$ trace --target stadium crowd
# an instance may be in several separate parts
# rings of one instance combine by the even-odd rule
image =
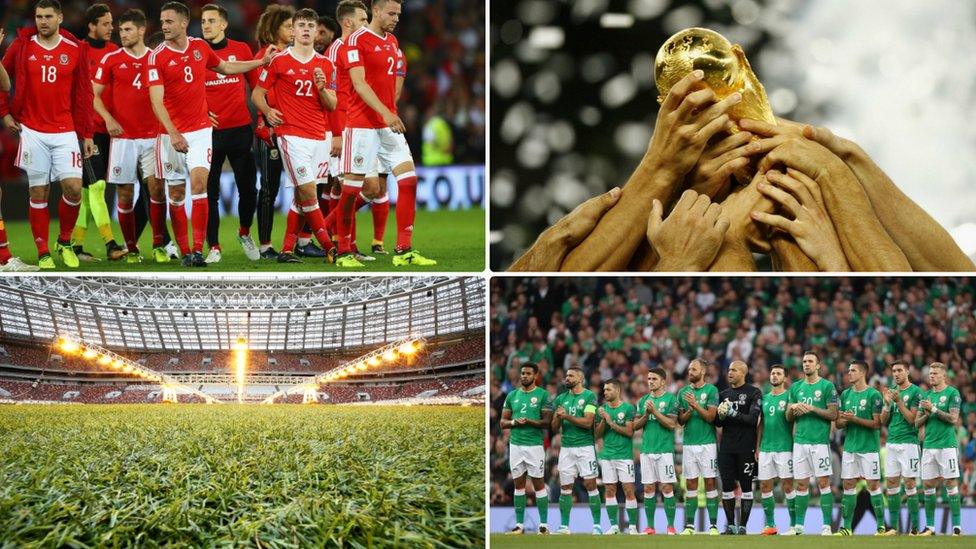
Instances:
[[[554,396],[564,391],[562,384],[567,367],[578,364],[585,372],[586,387],[600,396],[605,380],[616,379],[623,383],[623,400],[633,403],[649,391],[644,381],[649,368],[662,367],[668,372],[667,391],[675,394],[686,385],[686,369],[693,358],[703,358],[713,365],[704,379],[722,390],[727,387],[726,369],[733,359],[749,363],[748,382],[767,392],[769,366],[780,363],[788,367],[793,380],[802,375],[799,362],[805,349],[817,351],[822,359],[821,376],[842,390],[847,384],[843,376],[850,361],[858,358],[870,363],[869,384],[877,388],[892,385],[890,363],[900,359],[910,364],[910,380],[927,391],[927,364],[938,361],[947,365],[948,384],[957,388],[962,396],[959,457],[961,461],[960,491],[965,505],[976,505],[976,317],[974,313],[976,286],[968,278],[716,278],[495,278],[491,281],[490,330],[490,504],[512,505],[513,485],[507,460],[509,432],[499,427],[505,397],[518,383],[520,365],[530,361],[539,365],[538,385]],[[546,476],[549,493],[559,493],[556,464],[561,436],[546,435]],[[840,500],[840,433],[834,429],[831,436],[833,472],[830,486]],[[675,446],[679,477],[678,495],[683,499],[684,478],[680,476],[681,435],[679,430]],[[587,501],[577,482],[576,501]]]

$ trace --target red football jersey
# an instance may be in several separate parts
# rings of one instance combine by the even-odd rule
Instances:
[[[277,135],[288,135],[321,140],[329,130],[328,121],[314,83],[314,68],[319,67],[325,73],[328,87],[333,77],[333,67],[326,57],[315,52],[307,61],[300,60],[291,47],[276,55],[258,78],[257,86],[274,92],[277,103],[276,107],[282,114],[283,123],[273,129]]]
[[[389,32],[382,38],[366,26],[364,26],[349,36],[345,53],[347,69],[363,66],[365,73],[365,80],[379,99],[390,111],[395,112],[395,82],[399,47],[396,38]],[[387,126],[380,115],[365,103],[355,90],[351,90],[346,127],[365,128],[382,128]]]
[[[101,47],[96,47],[92,39],[87,39],[89,51],[88,50],[89,75],[95,75],[100,61],[106,55],[120,49],[118,45],[109,41],[105,41]],[[94,117],[94,132],[105,134],[107,131],[104,120],[96,113]],[[103,100],[107,106],[111,101],[111,91],[107,88],[102,95]]]
[[[139,57],[124,49],[119,49],[104,56],[94,73],[94,81],[106,87],[101,95],[106,107],[123,129],[121,138],[130,139],[151,138],[160,134],[160,124],[152,113],[152,108],[149,96],[149,88],[145,82],[145,72],[150,52],[146,51]]]
[[[188,43],[186,49],[182,51],[173,48],[164,42],[151,52],[149,57],[146,80],[150,86],[162,85],[164,89],[164,104],[173,123],[178,131],[182,133],[194,131],[211,126],[208,111],[206,88],[206,69],[216,67],[222,61],[204,40],[187,36]]]
[[[401,49],[398,48],[397,53],[397,62],[395,72],[395,77],[405,79],[407,70],[407,63],[404,55]],[[396,102],[395,98],[393,112],[398,114],[398,110]]]
[[[335,80],[337,97],[337,105],[332,118],[335,127],[331,128],[334,134],[342,132],[345,127],[351,93],[353,93],[346,60],[346,47],[342,38],[336,38],[326,51],[325,55],[335,67],[336,76]]]
[[[217,117],[217,129],[226,129],[244,126],[249,126],[252,122],[246,101],[247,89],[245,83],[245,75],[223,75],[208,69],[206,73],[206,86],[208,107]],[[228,39],[220,44],[212,44],[211,47],[219,58],[229,61],[249,61],[253,59],[253,54],[250,48],[246,43]]]
[[[58,133],[76,131],[72,111],[72,93],[75,67],[81,60],[81,46],[76,42],[62,36],[54,48],[48,49],[41,45],[36,35],[31,37],[25,46],[26,66],[25,75],[18,75],[19,79],[25,77],[31,81],[31,94],[26,96],[23,112],[19,121],[34,131],[45,133]]]

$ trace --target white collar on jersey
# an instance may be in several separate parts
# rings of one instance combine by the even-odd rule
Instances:
[[[289,46],[287,50],[288,54],[296,60],[303,64],[306,64],[316,57],[317,53],[313,48],[312,55],[307,59],[301,59],[294,50],[293,46]]]
[[[31,38],[31,40],[46,50],[51,51],[58,47],[61,43],[63,39],[63,36],[59,34],[57,36],[58,40],[52,47],[48,47],[41,43],[38,39],[38,35],[34,34]]]

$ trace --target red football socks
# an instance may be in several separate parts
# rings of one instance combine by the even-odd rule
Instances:
[[[38,258],[49,253],[48,241],[50,221],[50,214],[48,208],[48,204],[46,200],[40,200],[30,199],[29,218],[31,229],[38,252]]]
[[[411,248],[416,208],[416,196],[417,178],[414,171],[409,171],[397,176],[398,192],[398,201],[396,205],[397,231],[397,250],[405,250]]]

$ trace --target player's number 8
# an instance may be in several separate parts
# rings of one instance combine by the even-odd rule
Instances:
[[[184,67],[184,80],[188,83],[193,81],[193,77],[192,68],[193,67],[188,66]]]

